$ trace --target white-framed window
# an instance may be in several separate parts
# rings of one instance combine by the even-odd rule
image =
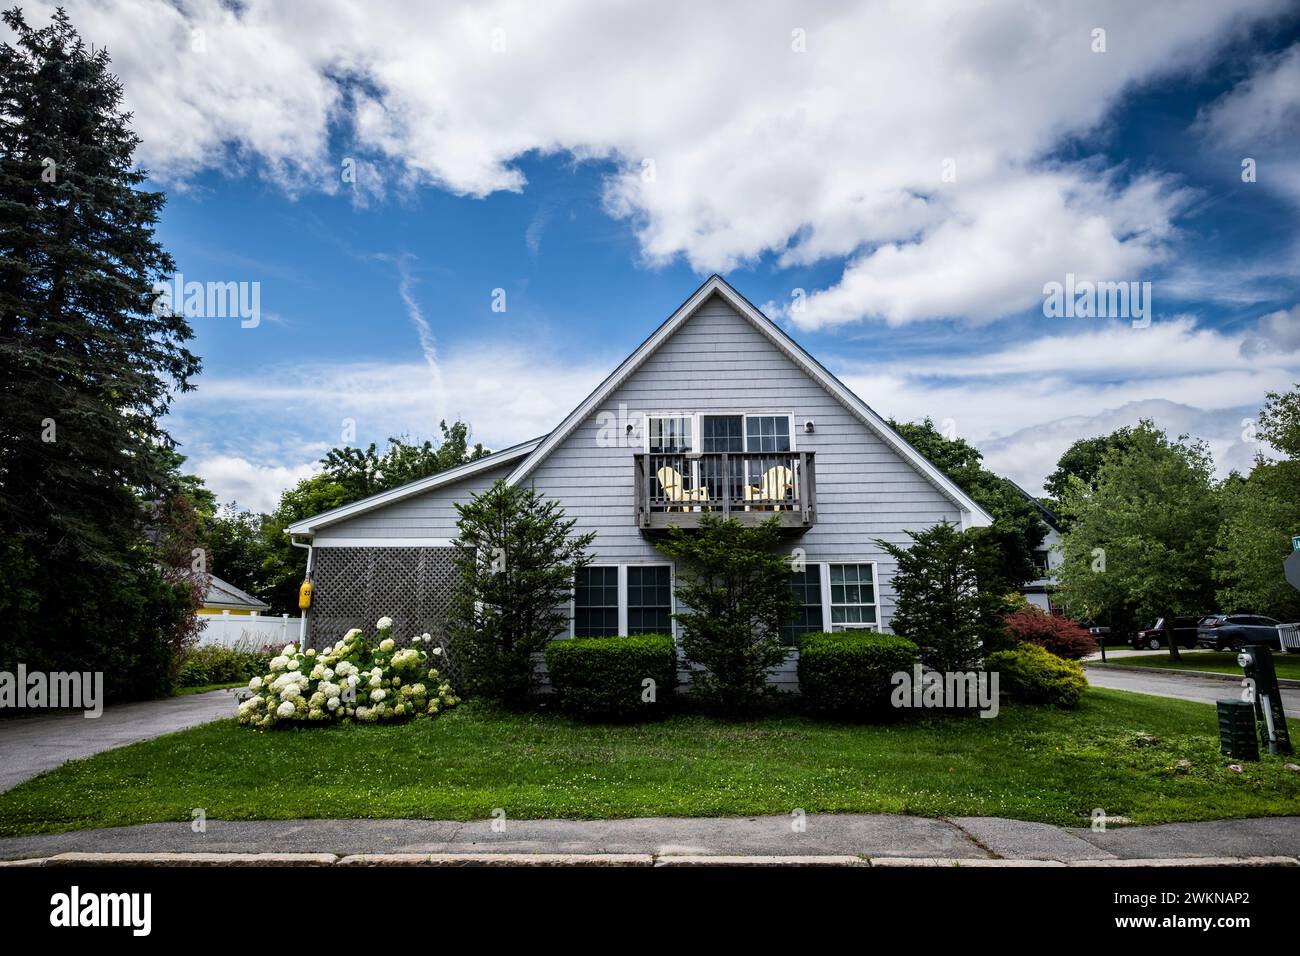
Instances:
[[[626,618],[625,633],[630,635],[639,634],[673,634],[673,612],[672,569],[670,565],[628,565],[625,570],[626,588]]]
[[[878,603],[874,562],[854,562],[850,563],[830,563],[825,566],[824,581],[826,585],[830,630],[835,631],[854,629],[879,630]]]
[[[796,447],[793,412],[756,413],[748,410],[733,411],[687,412],[652,412],[645,415],[644,450],[653,454],[689,454],[697,452],[712,453],[778,453],[794,451]]]
[[[798,646],[801,635],[807,633],[818,633],[824,630],[824,620],[822,576],[822,564],[805,564],[804,570],[790,573],[790,587],[797,603],[794,616],[783,632],[782,642],[788,646]]]
[[[667,564],[632,564],[628,565],[590,565],[576,574],[572,603],[570,635],[575,637],[606,636],[653,633],[673,634],[674,597],[672,567]]]
[[[694,415],[651,415],[647,418],[646,439],[646,450],[651,453],[660,454],[677,454],[690,453],[697,450],[692,437],[697,433]]]
[[[573,636],[579,637],[619,635],[620,631],[620,570],[618,566],[608,565],[591,565],[579,570],[575,577],[572,630]]]

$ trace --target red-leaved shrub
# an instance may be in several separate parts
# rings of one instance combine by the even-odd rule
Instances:
[[[1086,629],[1073,619],[1049,614],[1033,607],[1007,614],[1004,620],[1009,634],[1017,643],[1034,643],[1062,658],[1076,660],[1098,649],[1097,642]]]

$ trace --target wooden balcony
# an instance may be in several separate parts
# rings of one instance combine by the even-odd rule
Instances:
[[[636,516],[639,528],[650,531],[672,527],[697,528],[706,513],[754,524],[776,517],[782,528],[798,533],[812,526],[816,521],[814,453],[810,452],[767,452],[759,453],[635,453]]]

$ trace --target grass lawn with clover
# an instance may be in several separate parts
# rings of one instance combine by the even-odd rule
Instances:
[[[1141,823],[1292,814],[1300,807],[1300,775],[1282,769],[1288,758],[1267,758],[1233,774],[1218,749],[1215,708],[1207,705],[1092,688],[1075,712],[1005,704],[998,718],[913,719],[887,725],[836,724],[791,714],[737,722],[684,714],[656,723],[626,726],[583,725],[552,714],[508,714],[468,703],[439,717],[397,726],[338,726],[258,732],[226,720],[74,761],[0,795],[0,834],[9,835],[190,819],[192,807],[203,807],[210,819],[375,818],[484,819],[500,806],[513,818],[588,818],[783,814],[798,806],[808,812],[874,812],[945,816],[999,816],[1069,825],[1086,826],[1094,806]],[[1155,746],[1136,746],[1138,733],[1159,737]],[[1175,775],[1173,767],[1182,757],[1191,761],[1191,771]]]

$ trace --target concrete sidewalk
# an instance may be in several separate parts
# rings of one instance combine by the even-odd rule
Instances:
[[[874,865],[889,865],[889,861],[1007,861],[1078,864],[1142,860],[1266,859],[1293,864],[1300,855],[1300,817],[1272,818],[1111,828],[1104,832],[993,818],[936,819],[887,815],[807,815],[802,832],[795,831],[791,816],[731,818],[651,818],[591,821],[502,819],[500,833],[492,830],[493,821],[347,820],[207,821],[205,833],[196,833],[184,822],[0,839],[0,860],[42,860],[73,853],[72,861],[90,862],[83,854],[142,854],[303,855],[297,862],[333,862],[336,858],[378,855],[405,862],[429,862],[429,856],[479,859],[558,856],[599,858],[632,857],[643,860],[714,858],[849,861],[870,859]]]
[[[58,767],[70,760],[88,757],[101,752],[224,718],[234,718],[236,711],[236,689],[110,706],[97,718],[87,718],[80,713],[9,717],[0,721],[0,792],[41,773]]]

